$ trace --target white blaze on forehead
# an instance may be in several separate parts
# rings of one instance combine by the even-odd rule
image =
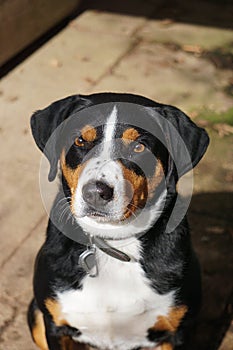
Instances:
[[[117,119],[117,109],[115,105],[107,119],[104,129],[103,138],[102,140],[101,149],[97,156],[89,159],[79,178],[78,185],[74,197],[73,206],[76,217],[82,227],[80,218],[86,215],[86,210],[88,206],[83,199],[82,190],[83,186],[90,181],[101,181],[107,184],[114,189],[114,198],[108,203],[106,203],[106,210],[109,215],[110,221],[119,220],[122,218],[125,210],[125,198],[124,194],[125,188],[125,182],[121,167],[116,160],[112,159],[111,158],[115,140],[115,134]]]
[[[112,148],[113,148],[113,144],[112,139],[113,141],[115,133],[117,118],[117,109],[115,105],[107,121],[104,131],[103,145],[103,149],[102,156],[105,156],[110,157]]]

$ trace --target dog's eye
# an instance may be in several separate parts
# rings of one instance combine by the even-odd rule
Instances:
[[[76,146],[83,147],[85,143],[84,139],[80,136],[80,137],[75,138],[75,141],[74,142]]]
[[[143,152],[145,150],[145,146],[141,143],[136,143],[136,145],[134,147],[134,152],[139,153]]]

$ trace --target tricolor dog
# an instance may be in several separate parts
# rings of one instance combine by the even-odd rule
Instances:
[[[34,275],[34,297],[28,309],[28,320],[33,339],[41,350],[67,350],[95,348],[105,350],[129,350],[147,348],[169,350],[188,349],[189,336],[200,306],[201,296],[201,283],[199,265],[192,247],[186,215],[181,215],[182,205],[177,212],[177,197],[176,184],[180,177],[194,167],[205,153],[209,140],[205,131],[193,123],[185,114],[175,107],[160,104],[141,96],[126,94],[101,93],[88,96],[76,95],[60,100],[37,112],[31,118],[32,132],[37,145],[50,161],[49,181],[53,181],[58,173],[60,188],[51,210],[45,242],[37,256]]]

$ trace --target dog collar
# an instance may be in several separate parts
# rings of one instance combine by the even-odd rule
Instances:
[[[98,237],[88,236],[89,242],[88,246],[87,244],[87,249],[80,255],[79,260],[79,264],[85,271],[91,277],[97,277],[98,275],[98,266],[96,256],[96,247],[97,247],[102,251],[108,255],[123,262],[128,262],[133,261],[131,257],[125,253],[113,247],[102,238]]]

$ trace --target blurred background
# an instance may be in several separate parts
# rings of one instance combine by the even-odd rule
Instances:
[[[0,198],[0,239],[0,350],[35,350],[28,331],[25,318],[27,305],[32,295],[32,275],[35,256],[44,239],[47,217],[40,198],[38,175],[41,155],[32,138],[29,126],[30,115],[36,110],[43,108],[53,101],[71,94],[86,94],[103,91],[128,92],[140,94],[162,103],[175,105],[183,110],[199,125],[207,128],[211,141],[207,154],[195,170],[195,189],[189,215],[194,245],[202,265],[204,297],[197,330],[193,336],[192,350],[233,350],[233,327],[232,323],[233,303],[233,256],[232,252],[233,226],[233,24],[233,5],[231,0],[198,0],[194,1],[168,0],[83,1],[79,0],[0,0],[0,145],[1,155]]]

